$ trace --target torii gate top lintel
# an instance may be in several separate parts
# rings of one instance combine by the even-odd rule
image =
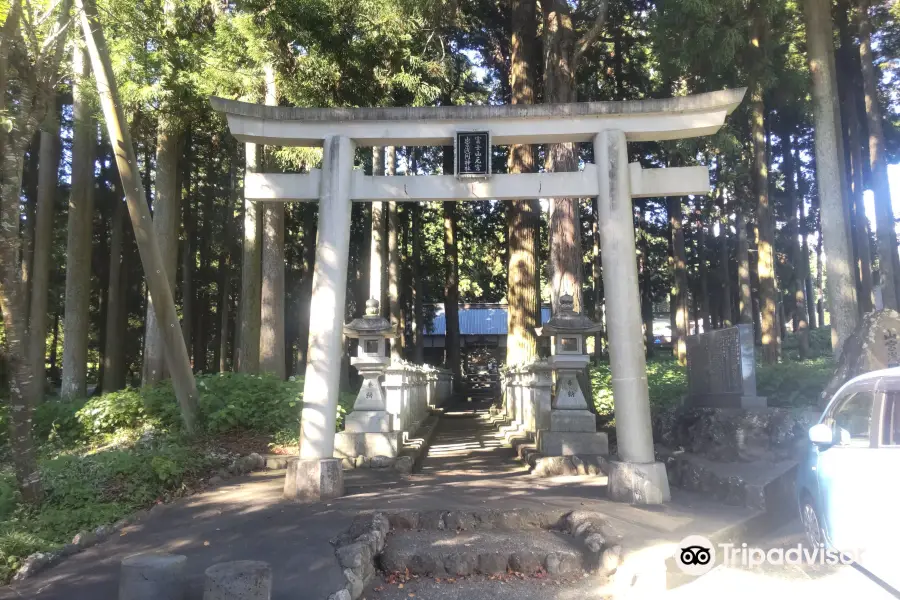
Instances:
[[[239,141],[282,146],[321,146],[326,137],[334,135],[348,136],[361,146],[410,145],[452,145],[455,132],[464,129],[490,129],[493,144],[572,142],[588,142],[602,130],[622,130],[628,141],[660,141],[708,135],[718,131],[725,119],[742,101],[747,88],[739,88],[680,97],[628,101],[555,104],[477,106],[341,108],[310,108],[271,106],[210,97],[211,107],[227,116],[232,133]]]

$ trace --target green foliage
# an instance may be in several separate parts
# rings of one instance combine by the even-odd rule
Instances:
[[[817,404],[819,396],[833,374],[834,365],[829,355],[803,361],[787,361],[773,365],[757,364],[757,390],[759,395],[767,397],[769,406],[784,407],[803,407]],[[647,361],[647,374],[651,410],[669,407],[678,404],[687,392],[686,370],[670,357]],[[610,366],[607,362],[591,367],[591,382],[595,406],[599,415],[610,420],[614,420],[614,404],[612,394]],[[823,334],[816,330],[817,344]]]
[[[100,434],[111,434],[122,428],[136,428],[145,419],[145,411],[144,402],[138,390],[128,388],[124,390],[105,394],[91,399],[75,413],[75,418],[82,428],[85,435],[89,437]]]

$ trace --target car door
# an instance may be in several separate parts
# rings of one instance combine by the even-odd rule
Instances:
[[[848,552],[865,547],[872,542],[872,513],[877,502],[872,496],[872,483],[878,476],[875,457],[879,450],[875,445],[879,425],[876,416],[881,405],[874,381],[863,387],[848,390],[845,396],[833,403],[823,422],[833,427],[834,444],[817,447],[816,469],[819,486],[819,504],[829,543],[835,549]]]
[[[881,406],[875,426],[875,448],[867,462],[866,470],[872,473],[867,486],[868,499],[863,507],[865,514],[861,517],[859,526],[864,530],[865,545],[863,555],[859,559],[860,564],[896,591],[900,589],[900,572],[897,568],[897,541],[900,537],[900,519],[898,515],[898,499],[900,495],[900,393],[897,382],[892,382],[881,394]]]

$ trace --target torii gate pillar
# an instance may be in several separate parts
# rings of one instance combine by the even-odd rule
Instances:
[[[610,461],[607,492],[610,499],[637,504],[660,504],[671,499],[665,464],[655,461],[640,311],[635,308],[640,306],[632,205],[626,138],[622,131],[610,130],[598,133],[593,140],[599,183],[596,212],[598,217],[601,249],[604,257],[603,272],[609,345],[618,447],[618,460]]]
[[[341,459],[333,458],[342,348],[342,333],[348,271],[351,215],[351,185],[354,149],[353,142],[346,136],[332,136],[324,139],[323,170],[320,186],[319,223],[310,307],[308,357],[304,385],[299,457],[289,462],[284,491],[285,498],[304,501],[317,501],[340,497],[344,492]]]

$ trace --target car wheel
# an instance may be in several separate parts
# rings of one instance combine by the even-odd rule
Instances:
[[[811,500],[807,498],[803,502],[801,509],[801,520],[803,524],[807,541],[814,548],[825,546],[825,535],[819,517]]]

